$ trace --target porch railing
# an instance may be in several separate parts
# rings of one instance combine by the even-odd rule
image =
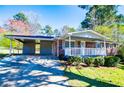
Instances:
[[[106,49],[104,48],[64,48],[65,54],[65,55],[72,56],[95,56],[99,55],[103,56],[106,55]]]

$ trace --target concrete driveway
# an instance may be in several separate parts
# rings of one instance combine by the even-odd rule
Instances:
[[[6,57],[0,60],[0,87],[28,87],[45,86],[68,86],[67,80],[68,80],[67,78],[63,76],[64,73],[62,69],[61,70],[61,65],[57,59],[58,58],[47,56],[24,56],[18,55],[20,56],[16,56]]]

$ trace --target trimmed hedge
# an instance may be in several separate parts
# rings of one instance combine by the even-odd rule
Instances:
[[[98,67],[101,66],[103,66],[105,62],[105,61],[104,57],[95,57],[94,65]]]
[[[116,55],[117,58],[118,56],[123,64],[124,62],[124,57],[121,55]]]
[[[74,62],[75,60],[74,65],[79,66],[81,62],[82,64],[83,60],[81,57],[75,57],[74,60],[75,58]]]
[[[122,45],[118,47],[118,55],[117,55],[123,62],[124,60],[124,45]]]
[[[69,56],[67,60],[68,64],[70,64],[70,65],[74,63],[74,57],[73,56]]]
[[[86,58],[84,60],[85,64],[87,64],[87,66],[93,66],[94,64],[95,58],[91,57]]]
[[[76,66],[83,62],[83,59],[80,57],[69,56],[67,61],[69,64],[76,65]]]
[[[98,66],[96,67],[103,66],[112,67],[116,67],[119,62],[121,61],[119,57],[115,56],[111,56],[101,57],[103,56],[95,57],[90,57],[84,58],[78,57],[70,56],[65,58],[67,58],[67,61],[70,66],[71,65],[79,66],[81,62],[82,64],[83,62],[88,66]]]
[[[106,55],[105,60],[104,66],[111,67],[116,67],[119,62],[120,62],[120,58],[115,56],[107,56]]]

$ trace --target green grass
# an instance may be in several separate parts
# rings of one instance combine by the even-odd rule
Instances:
[[[0,49],[0,54],[9,54],[10,49],[9,51],[9,49],[1,48]],[[13,49],[12,53],[18,54],[18,50],[17,49]],[[22,50],[19,50],[19,53],[22,53]]]
[[[119,64],[118,67],[119,68],[123,70],[124,70],[124,64]]]
[[[118,68],[112,67],[114,68],[106,67],[99,67],[101,68],[93,67],[83,67],[79,70],[74,67],[66,68],[65,71],[65,77],[66,75],[69,79],[69,85],[74,86],[87,86],[94,87],[92,86],[97,87],[111,87],[124,86],[124,65],[119,65]]]
[[[9,53],[10,50],[6,48],[2,47],[0,47],[0,59],[10,54]],[[17,51],[19,50],[16,49],[13,49],[12,54],[18,54],[18,51],[20,55],[22,52],[22,50]]]

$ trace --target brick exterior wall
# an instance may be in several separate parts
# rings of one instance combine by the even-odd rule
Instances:
[[[34,55],[35,53],[35,41],[33,40],[25,40],[25,43],[23,45],[23,54],[30,55]]]
[[[96,43],[94,42],[85,42],[86,48],[95,48],[96,47]]]

